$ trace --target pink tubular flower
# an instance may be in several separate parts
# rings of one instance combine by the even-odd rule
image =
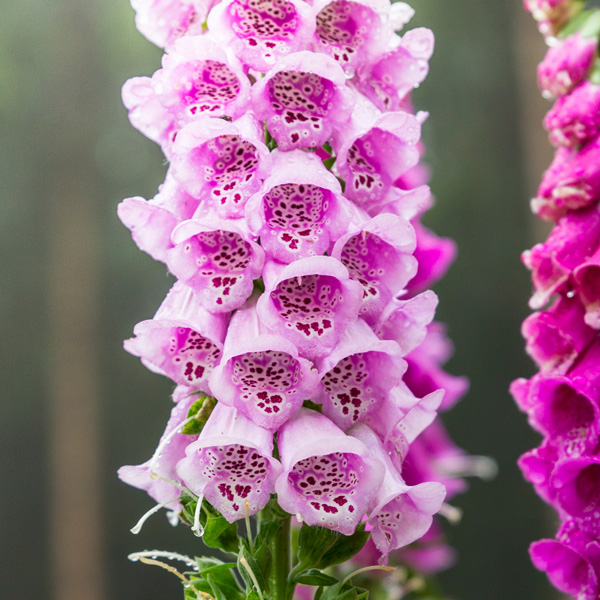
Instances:
[[[360,319],[347,327],[339,341],[331,353],[316,362],[323,387],[322,393],[313,399],[323,404],[323,413],[331,419],[340,429],[345,430],[379,408],[390,392],[400,381],[406,367],[404,361],[399,360],[400,348],[394,341],[380,341],[367,324]]]
[[[171,236],[174,229],[179,222],[191,218],[200,202],[187,193],[173,178],[168,170],[165,182],[159,187],[159,192],[154,199],[147,201],[140,197],[127,198],[120,203],[117,210],[119,218],[126,227],[131,230],[132,238],[140,249],[146,252],[157,261],[165,262],[167,250],[173,247]]]
[[[206,498],[230,523],[244,517],[245,514],[254,515],[266,505],[274,491],[274,484],[281,471],[281,465],[272,455],[273,445],[272,434],[249,420],[233,408],[218,403],[204,427],[197,441],[187,447],[186,454],[177,464],[177,473],[189,488],[195,493]]]
[[[214,367],[219,362],[225,334],[226,322],[226,315],[215,315],[207,312],[199,303],[193,291],[177,282],[173,287],[161,305],[153,319],[140,322],[134,329],[135,338],[126,341],[124,345],[126,350],[135,356],[139,356],[146,367],[155,372],[169,377],[179,384],[189,386],[191,390],[199,389],[208,392],[208,378]]]
[[[174,43],[178,38],[186,33],[190,34],[199,33],[208,12],[215,1],[211,0],[131,0],[132,7],[136,10],[136,25],[139,31],[149,40],[160,47],[167,47]]]
[[[314,15],[309,5],[301,0],[224,0],[209,13],[208,26],[217,41],[235,52],[248,67],[264,73],[268,71],[284,56],[303,49],[307,41],[312,38],[315,27]]]
[[[415,248],[415,237],[413,228],[408,221],[391,214],[381,214],[358,227],[354,227],[336,242],[331,255],[337,259],[348,269],[351,278],[361,284],[363,291],[363,300],[359,314],[370,324],[374,324],[387,304],[402,291],[404,287],[417,271],[417,263],[412,254]]]
[[[384,468],[381,462],[373,457],[365,445],[357,439],[346,435],[324,415],[303,408],[278,431],[278,444],[283,470],[276,483],[278,502],[283,509],[292,514],[297,514],[309,525],[320,525],[347,535],[351,535],[367,511],[369,505],[383,479]]]
[[[177,41],[171,49],[163,56],[162,67],[152,76],[152,87],[157,99],[170,113],[179,127],[204,115],[219,117],[225,116],[235,118],[242,115],[247,108],[249,101],[250,84],[236,58],[207,36],[185,36]]]
[[[433,520],[432,516],[439,511],[446,494],[444,486],[436,482],[427,482],[412,486],[407,485],[395,467],[377,435],[364,424],[357,424],[349,433],[366,444],[373,455],[385,466],[385,477],[370,505],[368,522],[373,527],[371,535],[376,547],[381,553],[380,564],[387,562],[389,552],[402,547],[420,538],[430,527]]]
[[[173,149],[172,164],[173,175],[190,194],[201,199],[206,198],[223,218],[241,217],[244,213],[244,206],[249,197],[259,189],[271,166],[271,158],[268,150],[264,144],[260,125],[250,113],[234,122],[217,119],[205,118],[189,124],[179,132]]]
[[[560,98],[546,116],[544,120],[544,126],[549,132],[552,143],[557,146],[575,147],[596,136],[600,131],[600,86],[585,80],[580,84],[569,94]]]
[[[580,10],[584,3],[579,0],[524,0],[523,4],[526,10],[530,12],[539,25],[539,29],[542,34],[546,36],[552,36],[559,32],[563,25]]]
[[[327,56],[306,51],[302,51],[281,58],[269,72],[253,86],[253,106],[258,117],[266,120],[267,128],[276,141],[281,150],[286,151],[296,148],[304,148],[320,146],[326,142],[335,128],[339,128],[349,119],[354,103],[353,93],[345,84],[346,79],[343,71],[334,59]]]
[[[384,111],[396,111],[405,109],[405,100],[408,94],[424,80],[427,75],[429,68],[428,62],[433,52],[434,46],[434,37],[432,32],[425,28],[417,28],[407,32],[403,37],[395,36],[386,51],[360,70],[358,74],[357,88],[380,109]]]
[[[315,46],[318,51],[328,54],[338,61],[342,67],[349,76],[354,75],[355,70],[383,51],[391,34],[389,26],[384,26],[384,20],[387,16],[388,8],[386,2],[379,0],[320,0],[314,4],[316,12],[316,19]]]
[[[162,451],[143,464],[132,466],[122,466],[118,471],[119,478],[124,482],[134,487],[144,490],[158,503],[166,503],[166,507],[172,510],[180,510],[180,504],[176,499],[180,494],[179,489],[163,479],[179,481],[176,469],[177,462],[184,457],[187,446],[196,440],[198,436],[179,433],[172,434],[185,420],[190,407],[199,397],[186,391],[186,395],[173,408],[168,422],[159,443],[159,447],[163,446]],[[163,480],[152,478],[151,473],[159,475]],[[168,444],[163,444],[167,436],[171,436]]]
[[[336,177],[326,169],[318,156],[299,150],[288,152],[273,152],[273,171],[258,193],[253,196],[246,206],[246,218],[250,228],[260,239],[261,244],[267,255],[282,263],[290,263],[300,258],[324,254],[345,231],[349,221],[347,201],[342,197],[340,185]]]
[[[376,332],[381,339],[395,340],[401,348],[402,356],[407,355],[421,344],[427,335],[427,326],[432,322],[438,302],[438,298],[432,291],[428,290],[408,300],[401,300],[395,299],[389,303],[381,314],[375,328]]]
[[[228,312],[241,306],[252,293],[255,278],[260,277],[264,261],[264,253],[261,247],[251,240],[243,222],[225,221],[212,217],[185,221],[177,226],[172,235],[174,247],[167,251],[166,262],[170,270],[184,284],[194,289],[201,304],[206,310],[219,313]]]
[[[236,311],[229,326],[221,365],[216,368],[210,381],[211,389],[221,402],[234,407],[257,424],[269,430],[276,430],[300,409],[303,401],[317,394],[319,388],[318,377],[310,362],[298,356],[297,348],[285,338],[268,333],[259,321],[254,305]]]
[[[362,100],[353,115],[353,127],[341,131],[337,144],[337,169],[346,182],[345,195],[367,211],[371,213],[390,200],[388,196],[395,181],[406,171],[417,163],[419,159],[417,144],[420,138],[420,123],[413,115],[403,112],[387,112],[382,114]]]
[[[268,262],[263,272],[266,291],[258,300],[257,309],[261,321],[273,331],[293,342],[302,356],[312,359],[327,355],[336,344],[347,325],[357,319],[363,292],[360,285],[350,279],[347,269],[333,257],[317,256],[298,260],[286,267]]]
[[[565,459],[557,463],[556,467],[551,477],[551,485],[557,490],[556,499],[559,507],[575,519],[576,523],[589,531],[600,532],[600,455],[592,455]]]
[[[538,80],[541,90],[548,95],[554,97],[559,97],[568,93],[588,74],[596,54],[597,41],[595,37],[584,38],[579,33],[575,33],[549,49],[544,59],[538,67]]]
[[[588,258],[592,256],[600,244],[600,210],[595,206],[584,211],[569,213],[559,221],[545,243],[536,245],[530,250],[524,252],[522,256],[523,264],[532,271],[532,278],[535,292],[530,300],[529,304],[532,309],[539,309],[546,305],[552,295],[566,290],[574,269],[585,262]]]

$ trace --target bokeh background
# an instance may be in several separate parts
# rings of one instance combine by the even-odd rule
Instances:
[[[171,283],[164,267],[137,250],[116,216],[116,204],[127,195],[153,196],[166,171],[161,151],[128,124],[119,89],[128,76],[149,75],[159,67],[161,52],[136,32],[128,0],[0,0],[0,584],[0,598],[8,600],[42,598],[54,600],[160,600],[182,597],[179,582],[164,571],[126,561],[128,552],[156,547],[190,553],[201,553],[200,543],[183,527],[172,529],[161,515],[151,520],[137,538],[128,530],[152,504],[145,494],[119,483],[115,471],[121,464],[138,464],[150,457],[169,414],[171,382],[147,371],[121,348],[136,322],[151,317]],[[459,259],[436,289],[441,299],[438,317],[447,323],[457,351],[448,369],[471,378],[471,392],[445,419],[457,443],[473,453],[493,456],[499,462],[499,476],[492,483],[472,482],[470,491],[456,502],[465,511],[461,525],[446,529],[461,559],[439,579],[448,595],[457,600],[549,599],[556,597],[544,577],[530,566],[526,548],[532,540],[554,533],[552,515],[520,476],[514,460],[538,442],[506,391],[512,378],[533,374],[533,366],[524,354],[518,326],[528,312],[529,279],[518,255],[545,234],[529,214],[528,201],[551,154],[539,123],[546,108],[536,89],[533,72],[545,49],[520,0],[412,0],[418,14],[411,25],[432,27],[438,40],[430,75],[415,95],[417,106],[431,113],[424,130],[437,204],[425,222],[440,234],[457,239]]]

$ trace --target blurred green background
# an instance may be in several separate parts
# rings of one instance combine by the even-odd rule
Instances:
[[[179,581],[165,572],[127,561],[129,551],[156,548],[201,553],[199,542],[181,526],[173,530],[161,516],[151,519],[137,538],[128,530],[153,503],[145,494],[119,483],[115,471],[121,464],[137,464],[150,457],[169,414],[171,382],[147,371],[121,348],[136,322],[151,317],[172,282],[164,267],[137,250],[115,214],[118,201],[131,195],[153,196],[166,171],[161,151],[129,125],[119,89],[128,76],[149,75],[159,66],[161,52],[136,32],[128,0],[0,0],[0,265],[1,398],[0,403],[0,595],[1,599],[126,600],[181,598]],[[440,578],[449,597],[465,600],[545,599],[555,597],[545,578],[528,563],[527,546],[532,540],[554,534],[553,517],[520,476],[514,460],[538,442],[506,391],[511,380],[534,372],[524,353],[518,327],[528,311],[529,278],[519,259],[520,252],[544,236],[529,214],[528,200],[551,154],[539,124],[545,107],[534,85],[534,68],[545,50],[534,25],[517,0],[412,0],[418,14],[411,25],[431,26],[438,41],[429,77],[416,93],[417,107],[431,112],[424,129],[437,203],[425,222],[440,234],[457,239],[459,259],[436,289],[440,296],[439,318],[446,322],[457,349],[449,370],[471,377],[471,392],[445,420],[458,444],[474,453],[496,457],[500,474],[492,483],[473,482],[470,491],[456,501],[465,510],[462,524],[446,529],[460,556],[458,564]]]

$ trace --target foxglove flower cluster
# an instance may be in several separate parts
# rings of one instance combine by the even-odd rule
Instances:
[[[595,64],[597,58],[600,11],[584,11],[574,20],[563,19],[580,9],[579,3],[566,2],[525,2],[535,16],[544,11],[554,33],[563,30],[560,39],[551,38],[548,53],[538,69],[539,83],[544,95],[556,100],[543,122],[556,149],[555,158],[544,176],[532,208],[541,218],[555,222],[548,240],[523,253],[523,261],[532,273],[534,291],[529,307],[538,310],[524,321],[522,329],[527,351],[540,370],[530,380],[520,379],[512,383],[511,391],[518,405],[528,415],[529,423],[544,437],[540,447],[525,453],[519,462],[523,474],[543,500],[556,509],[561,523],[555,538],[534,542],[529,551],[536,568],[546,572],[554,586],[580,600],[594,600],[600,597],[600,338],[600,124],[600,91]]]
[[[420,223],[420,217],[433,203],[421,159],[420,127],[428,115],[413,112],[409,92],[424,80],[433,48],[433,33],[422,28],[398,34],[413,14],[407,4],[365,0],[135,0],[139,31],[166,50],[160,69],[150,77],[135,77],[124,84],[123,99],[133,125],[161,146],[170,167],[155,199],[128,198],[119,205],[119,215],[140,248],[165,265],[177,280],[154,317],[138,324],[124,346],[150,369],[171,379],[176,385],[172,417],[153,457],[141,466],[121,468],[122,480],[142,489],[201,532],[215,513],[230,523],[264,512],[275,519],[286,513],[309,528],[317,526],[349,537],[368,530],[382,564],[391,552],[417,541],[429,530],[448,490],[457,492],[456,465],[467,458],[447,441],[440,424],[428,429],[440,408],[449,408],[465,390],[465,382],[440,370],[449,352],[441,325],[432,322],[438,298],[426,288],[444,272],[455,252],[453,242],[438,238]],[[245,561],[253,586],[260,588],[254,566]],[[312,582],[308,574],[288,584]]]

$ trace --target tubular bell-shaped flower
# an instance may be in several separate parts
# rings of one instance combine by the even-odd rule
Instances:
[[[193,291],[178,282],[173,287],[161,305],[153,319],[140,322],[134,329],[135,338],[126,341],[124,345],[127,351],[141,358],[143,362],[150,370],[169,377],[179,384],[189,386],[191,390],[198,389],[208,391],[208,377],[220,358],[226,327],[226,316],[211,314],[202,307]]]
[[[197,400],[198,396],[190,393],[186,390],[185,397],[180,400],[173,408],[165,430],[159,441],[160,452],[143,464],[132,466],[128,465],[121,467],[118,471],[119,478],[124,482],[137,488],[144,490],[158,503],[167,503],[166,507],[172,510],[179,510],[180,506],[177,500],[169,501],[181,495],[179,489],[165,480],[179,481],[176,469],[177,463],[184,457],[187,446],[197,439],[197,435],[189,435],[181,433],[178,429],[184,422],[190,406]],[[169,436],[169,443],[164,443],[167,437]],[[153,473],[161,478],[153,477]]]
[[[252,197],[246,206],[246,216],[250,229],[260,237],[261,245],[267,254],[282,263],[290,263],[300,258],[324,254],[329,251],[332,245],[346,230],[349,219],[348,201],[343,198],[339,182],[333,174],[327,170],[318,156],[299,150],[273,153],[273,170],[260,191]]]
[[[393,184],[407,170],[417,164],[419,157],[417,146],[420,136],[420,124],[415,116],[402,111],[381,113],[366,100],[362,100],[353,114],[352,127],[343,129],[338,135],[336,146],[338,156],[336,165],[340,174],[346,181],[345,195],[368,212],[375,210],[386,201]]]
[[[330,138],[335,127],[340,127],[349,119],[354,103],[354,94],[345,84],[345,74],[335,60],[325,55],[302,51],[284,57],[261,79],[253,87],[253,106],[258,117],[265,120],[269,132],[276,140],[280,149],[286,151],[294,149],[321,146]]]
[[[180,131],[173,148],[172,165],[173,175],[189,193],[196,197],[209,200],[223,218],[240,217],[244,212],[244,206],[249,197],[259,189],[271,166],[270,153],[262,141],[263,137],[259,124],[251,114],[247,114],[234,122],[217,119],[205,118],[190,124]]]
[[[438,512],[446,494],[444,486],[436,482],[426,482],[411,486],[405,483],[400,473],[395,467],[377,435],[368,427],[361,423],[351,429],[350,434],[365,443],[373,454],[385,467],[385,475],[382,483],[373,499],[369,508],[368,522],[373,527],[371,535],[376,547],[381,553],[380,563],[386,563],[390,551],[404,546],[420,538],[431,526],[434,514]]]
[[[233,50],[250,68],[263,73],[268,71],[284,56],[302,49],[311,38],[315,27],[313,12],[309,5],[301,0],[224,0],[211,11],[207,25],[217,41]]]
[[[263,428],[276,430],[300,409],[303,401],[316,394],[319,388],[318,377],[310,362],[298,356],[298,351],[292,343],[283,337],[269,333],[259,321],[253,302],[249,307],[238,310],[234,315],[229,326],[222,361],[214,372],[210,382],[211,389],[220,401],[234,407]]]
[[[368,62],[383,51],[392,32],[390,27],[385,21],[390,3],[386,0],[320,0],[314,4],[316,15],[315,47],[318,51],[328,54],[338,61],[348,75],[352,76],[359,67]]]
[[[254,280],[260,276],[264,262],[264,250],[252,240],[245,228],[245,222],[226,221],[211,217],[184,221],[173,230],[172,239],[174,247],[166,252],[166,263],[171,271],[180,281],[194,289],[200,302],[205,309],[212,312],[228,312],[241,306],[252,293]]]
[[[396,111],[405,109],[406,96],[424,80],[427,75],[429,68],[428,62],[433,52],[434,46],[434,38],[432,32],[425,28],[417,28],[407,32],[403,37],[395,36],[392,42],[385,52],[371,63],[363,67],[358,74],[358,89],[376,105],[379,109],[387,111]]]
[[[350,535],[366,513],[370,502],[383,479],[384,467],[380,461],[372,457],[366,446],[357,439],[346,435],[325,416],[307,409],[302,409],[279,430],[277,438],[283,469],[276,483],[279,504],[287,512],[300,515],[301,519],[309,525],[318,525]]]
[[[379,340],[368,325],[360,319],[346,327],[338,343],[328,355],[316,362],[323,387],[322,393],[314,400],[323,404],[323,413],[331,419],[340,429],[345,430],[379,408],[388,396],[390,390],[398,384],[407,366],[399,357],[402,350],[395,342]]]
[[[291,340],[297,347],[301,355],[311,359],[328,354],[338,341],[343,331],[349,323],[356,321],[362,297],[362,289],[358,283],[350,279],[347,269],[333,257],[319,256],[300,259],[285,267],[274,263],[267,263],[263,272],[266,292],[258,299],[257,310],[261,321],[274,332]]]
[[[412,254],[415,248],[415,233],[409,222],[390,214],[381,214],[357,228],[352,228],[349,233],[338,240],[333,249],[332,256],[337,259],[348,269],[351,278],[361,284],[363,291],[363,300],[359,314],[371,325],[375,323],[386,306],[400,292],[417,271],[417,263]]]
[[[177,474],[194,493],[204,496],[229,522],[234,522],[247,514],[252,515],[264,508],[274,490],[274,484],[281,471],[281,464],[272,456],[273,444],[271,432],[257,425],[233,408],[217,403],[197,441],[187,447],[186,457],[181,459],[177,465]]]

